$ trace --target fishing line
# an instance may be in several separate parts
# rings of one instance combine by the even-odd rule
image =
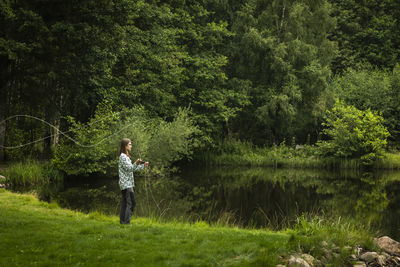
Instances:
[[[42,122],[43,123],[56,130],[56,133],[42,138],[40,138],[30,142],[15,146],[6,146],[0,145],[0,148],[9,149],[14,149],[19,148],[40,142],[48,138],[58,135],[56,134],[60,134],[64,136],[77,145],[83,147],[88,148],[96,146],[108,139],[112,136],[117,134],[129,127],[131,125],[128,125],[124,127],[116,132],[112,134],[107,136],[98,142],[94,144],[88,145],[82,144],[78,141],[67,135],[66,133],[72,132],[102,121],[112,116],[117,115],[121,112],[117,112],[119,113],[112,114],[108,116],[90,123],[69,130],[64,132],[60,130],[54,125],[40,118],[30,115],[15,115],[11,116],[0,122],[0,125],[11,119],[20,117],[24,117],[37,120]]]
[[[74,128],[64,132],[60,130],[54,125],[40,118],[30,115],[22,114],[24,115],[14,115],[7,118],[0,122],[0,126],[10,120],[16,118],[23,117],[37,120],[43,123],[56,130],[56,133],[45,137],[34,140],[34,141],[15,146],[6,146],[0,145],[0,148],[9,149],[15,149],[30,145],[36,143],[40,142],[48,138],[50,138],[58,134],[60,134],[64,136],[77,145],[86,148],[88,148],[96,146],[115,135],[121,132],[127,128],[131,126],[131,124],[129,124],[124,127],[100,140],[100,141],[94,144],[88,145],[81,144],[81,143],[71,137],[67,135],[67,133],[75,131],[102,121],[112,116],[120,114],[120,112],[116,113],[90,123],[82,125],[82,126]],[[147,192],[150,191],[151,198],[156,205],[159,211],[161,211],[159,204],[156,200],[154,196],[153,192],[149,183],[147,175],[145,175],[145,185],[147,198],[147,202],[150,203],[149,197]]]
[[[145,177],[145,181],[146,195],[148,204],[149,206],[149,201],[150,203],[148,196],[148,192],[149,190],[152,197],[153,201],[156,205],[159,211],[161,211],[161,209],[159,205],[155,199],[154,195],[153,194],[153,190],[152,192],[151,186],[149,186],[148,178],[146,174]]]

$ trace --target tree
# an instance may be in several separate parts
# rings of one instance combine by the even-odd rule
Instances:
[[[232,21],[232,30],[235,34],[229,46],[229,54],[228,75],[244,81],[248,81],[251,86],[249,92],[252,104],[244,111],[236,122],[236,130],[241,133],[241,137],[250,136],[257,143],[279,143],[283,140],[296,136],[298,140],[305,142],[308,134],[318,135],[315,130],[316,126],[312,111],[319,96],[326,86],[330,74],[330,63],[336,51],[335,44],[327,38],[335,26],[335,20],[330,15],[330,5],[325,1],[273,1],[251,0],[244,3]]]
[[[374,68],[354,69],[348,69],[341,74],[336,76],[334,80],[330,84],[328,90],[335,93],[330,97],[337,97],[347,104],[355,107],[360,110],[364,111],[369,109],[380,113],[384,119],[383,123],[390,133],[389,141],[394,145],[398,146],[398,142],[400,134],[400,108],[399,104],[400,92],[399,82],[400,76],[400,68],[397,64],[392,71],[385,71]]]
[[[330,38],[338,43],[339,47],[339,52],[335,58],[332,68],[335,73],[340,73],[350,67],[354,68],[358,65],[370,64],[377,67],[392,69],[399,60],[400,29],[398,26],[398,20],[400,13],[400,5],[399,1],[393,0],[371,0],[367,1],[345,0],[329,0],[333,5],[333,14],[337,19],[337,27]]]
[[[160,3],[139,3],[136,16],[128,16],[127,23],[121,28],[124,38],[122,45],[123,53],[118,57],[112,73],[114,78],[112,90],[105,92],[105,96],[116,104],[129,107],[142,106],[153,115],[170,120],[181,106],[189,107],[196,124],[200,126],[202,132],[199,137],[204,144],[213,144],[215,139],[221,137],[224,127],[229,128],[229,123],[248,102],[245,89],[246,84],[239,81],[228,81],[225,70],[228,60],[222,51],[227,39],[231,34],[227,29],[226,23],[213,21],[212,13],[208,11],[202,2],[194,1],[189,1],[185,3],[178,1],[167,1]]]
[[[323,132],[329,140],[317,142],[323,156],[332,156],[336,158],[352,158],[361,159],[362,163],[366,165],[371,165],[374,161],[382,156],[386,145],[389,133],[383,123],[383,118],[377,112],[373,112],[369,109],[364,111],[359,110],[353,106],[347,105],[342,101],[338,100],[332,110],[327,112],[326,121],[323,125],[326,127]]]
[[[5,116],[16,114],[27,114],[38,117],[61,128],[61,117],[71,115],[82,121],[88,120],[103,97],[101,93],[109,87],[109,73],[118,49],[113,36],[117,29],[118,15],[123,8],[124,1],[113,4],[113,1],[81,1],[77,2],[31,1],[17,0],[19,1],[3,1],[0,16],[2,27],[0,33],[0,57],[2,84],[2,88],[5,92],[4,104]],[[18,144],[42,138],[50,135],[49,129],[44,127],[34,133],[27,135],[30,125],[18,125],[14,123],[6,125],[5,133],[6,145]],[[45,148],[50,146],[50,142],[44,142]]]

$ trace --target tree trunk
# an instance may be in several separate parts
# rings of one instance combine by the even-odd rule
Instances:
[[[4,121],[5,119],[5,105],[6,107],[5,101],[1,100],[0,103],[0,126],[0,162],[3,161],[5,161],[5,147],[4,149],[5,143],[5,139],[6,125]],[[1,94],[0,99],[4,99],[4,98]]]
[[[4,147],[6,146],[6,123],[4,120],[6,119],[8,107],[8,96],[7,91],[8,93],[7,87],[9,83],[8,81],[9,61],[7,58],[3,56],[4,57],[0,57],[0,64],[2,71],[0,72],[2,81],[0,89],[0,162],[2,161],[6,161],[6,152]]]

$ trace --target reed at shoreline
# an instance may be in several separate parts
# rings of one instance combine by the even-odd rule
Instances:
[[[60,181],[63,177],[62,173],[57,170],[52,166],[50,162],[40,163],[38,161],[30,160],[23,162],[14,162],[10,164],[7,168],[0,170],[0,174],[5,177],[5,183],[11,185],[29,185],[44,184],[49,183],[53,181]]]
[[[354,158],[349,158],[339,159],[328,157],[323,157],[319,156],[317,147],[309,145],[295,146],[290,146],[283,144],[271,147],[257,147],[250,143],[237,141],[228,141],[221,145],[221,148],[215,151],[202,151],[197,157],[195,163],[213,166],[255,166],[264,167],[287,168],[302,168],[325,169],[361,169],[365,168],[382,169],[400,169],[400,153],[386,152],[382,158],[377,160],[372,166],[365,166],[360,159]]]

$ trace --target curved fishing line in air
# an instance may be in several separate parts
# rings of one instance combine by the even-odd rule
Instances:
[[[15,115],[11,116],[0,122],[0,125],[11,119],[20,117],[24,117],[37,120],[42,122],[43,123],[56,130],[56,133],[60,134],[64,136],[79,146],[83,147],[88,148],[96,146],[100,144],[111,137],[112,136],[117,134],[121,132],[131,125],[128,125],[113,133],[100,140],[100,141],[94,144],[88,145],[82,144],[78,141],[67,135],[67,133],[78,130],[84,127],[89,126],[98,122],[100,122],[112,116],[119,114],[121,112],[117,112],[119,113],[109,115],[109,116],[103,118],[87,124],[81,126],[64,132],[59,130],[57,127],[50,123],[40,118],[30,115]],[[0,148],[9,149],[15,149],[30,145],[36,143],[40,142],[48,138],[50,138],[56,135],[57,134],[51,134],[51,135],[26,143],[20,145],[14,146],[6,146],[0,145]]]
[[[11,119],[20,117],[24,117],[37,120],[42,122],[55,130],[60,134],[64,136],[76,144],[82,147],[88,148],[96,146],[113,136],[121,132],[130,126],[129,124],[112,134],[107,136],[98,142],[94,144],[89,145],[85,145],[80,143],[76,140],[66,134],[67,133],[74,131],[101,121],[110,117],[114,115],[117,115],[121,112],[117,112],[119,113],[112,114],[104,118],[98,120],[64,132],[59,130],[56,126],[44,120],[34,116],[30,115],[15,115],[11,116],[0,122],[0,125]],[[149,190],[153,201],[156,205],[158,209],[163,215],[167,210],[162,211],[159,205],[160,203],[157,202],[152,191],[151,186],[147,180],[147,178],[145,175],[145,184],[147,199],[148,204],[149,202],[148,192]],[[0,145],[0,148],[9,149],[15,149],[30,145],[35,143],[40,142],[48,138],[55,136],[57,134],[51,134],[51,135],[23,144],[16,146],[4,146]]]

